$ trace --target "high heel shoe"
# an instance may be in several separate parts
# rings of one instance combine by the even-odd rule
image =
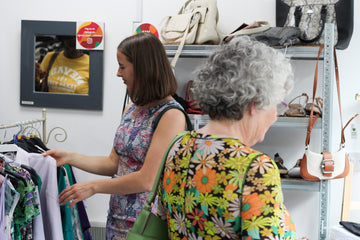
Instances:
[[[277,165],[281,177],[285,177],[288,173],[288,169],[283,165],[283,160],[277,152],[274,156],[274,160]]]
[[[300,160],[299,158],[293,168],[289,169],[288,174],[289,177],[294,178],[301,178],[300,171],[301,158]]]

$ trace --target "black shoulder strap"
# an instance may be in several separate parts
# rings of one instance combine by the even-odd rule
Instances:
[[[44,81],[41,86],[41,91],[44,92],[48,92],[48,78],[50,70],[55,60],[55,59],[59,53],[60,52],[54,52],[54,53],[51,58],[48,65],[46,73],[46,75],[43,81]]]
[[[186,130],[190,130],[189,131],[193,130],[193,126],[191,121],[187,113],[180,107],[175,105],[171,105],[163,109],[160,113],[155,120],[155,123],[154,128],[155,130],[161,118],[165,112],[171,109],[178,109],[184,113],[186,120]]]

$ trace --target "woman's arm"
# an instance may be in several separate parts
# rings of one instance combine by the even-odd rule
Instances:
[[[113,148],[109,156],[88,156],[69,151],[58,149],[54,149],[47,151],[42,155],[46,156],[50,156],[54,158],[57,162],[57,166],[61,166],[67,164],[72,166],[94,174],[109,176],[116,174],[119,160],[119,156],[118,156]]]
[[[116,194],[122,195],[147,191],[151,190],[163,156],[172,138],[178,133],[185,130],[186,120],[185,122],[185,117],[182,111],[175,109],[170,109],[161,118],[153,135],[150,146],[147,152],[145,159],[144,164],[140,170],[126,175],[110,179],[100,179],[88,182],[78,183],[64,190],[59,197],[59,203],[64,204],[72,200],[70,207],[76,203],[97,193]]]

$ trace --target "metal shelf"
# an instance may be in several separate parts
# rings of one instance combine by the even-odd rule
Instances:
[[[282,189],[287,190],[306,191],[319,192],[321,191],[321,187],[320,182],[307,181],[307,180],[296,178],[283,178],[281,179]]]
[[[277,121],[271,126],[274,127],[286,127],[307,128],[309,119],[308,117],[278,117]],[[189,114],[189,117],[191,120],[195,129],[197,129],[204,125],[208,123],[210,119],[208,115],[194,114]],[[322,128],[320,119],[318,120],[314,126],[314,129],[320,129]]]
[[[286,54],[286,56],[294,60],[299,59],[305,60],[308,59],[317,59],[317,56],[319,48],[318,46],[294,46],[286,48],[277,47],[273,47]],[[207,57],[215,50],[220,46],[218,45],[185,45],[182,50],[180,57],[199,58],[203,58]],[[174,57],[176,52],[178,48],[178,45],[164,45],[168,57]]]

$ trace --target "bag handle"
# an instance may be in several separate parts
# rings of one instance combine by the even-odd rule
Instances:
[[[187,131],[183,131],[175,136],[170,143],[167,148],[164,154],[156,177],[151,191],[148,196],[144,205],[144,208],[150,210],[151,206],[154,201],[157,194],[158,187],[159,183],[165,164],[168,153],[174,143],[184,135],[188,132]],[[160,114],[157,117],[155,121],[155,127],[156,129],[158,123],[165,112],[170,109],[177,109],[181,110],[184,114],[186,119],[187,126],[187,130],[193,130],[193,126],[189,117],[187,113],[181,108],[177,106],[167,106],[169,107],[164,108]]]
[[[244,28],[239,29],[241,30],[236,31],[236,30],[232,33],[228,34],[226,37],[242,35],[246,35],[263,32],[271,28],[269,23],[266,21],[257,21],[249,25]]]
[[[177,15],[182,14],[186,11],[185,10],[189,4],[189,3],[193,1],[194,0],[189,0],[187,1],[186,1],[179,11],[178,13],[179,14]]]
[[[321,12],[321,18],[322,24],[321,29],[318,35],[312,39],[305,39],[301,37],[299,37],[300,40],[306,43],[310,43],[319,40],[322,34],[325,27],[326,17],[327,13],[327,9],[326,5],[322,5]],[[302,10],[300,6],[297,6],[295,9],[294,13],[295,21],[295,26],[298,27],[299,27],[300,20],[302,15]]]
[[[154,128],[155,130],[161,118],[165,112],[171,109],[177,109],[183,112],[185,116],[186,120],[186,129],[189,130],[193,130],[193,126],[191,121],[184,109],[174,105],[170,106],[168,106],[162,110],[155,120],[155,123]]]
[[[151,206],[154,201],[157,194],[158,187],[160,179],[160,178],[162,175],[166,160],[168,153],[170,150],[173,144],[184,135],[188,132],[187,131],[183,131],[175,136],[170,143],[167,148],[164,154],[157,174],[151,191],[148,196],[144,205],[144,208],[150,211],[152,207],[153,206]]]
[[[318,69],[319,61],[321,53],[324,48],[324,45],[321,45],[319,48],[315,72],[313,90],[313,94],[312,101],[313,101],[309,118],[309,121],[307,130],[307,134],[305,142],[306,149],[309,145],[311,132],[319,116],[317,113],[315,117],[313,117],[313,115],[315,98],[317,85],[318,75]],[[339,74],[336,50],[334,45],[334,59],[335,71],[336,81],[338,100],[340,116],[341,124],[341,146],[344,147],[345,141],[345,136],[344,131],[345,129],[353,119],[357,117],[360,114],[355,114],[346,124],[344,128],[343,123],[341,104],[340,93]]]
[[[185,32],[185,33],[182,39],[174,56],[174,57],[171,62],[171,66],[174,70],[176,65],[176,64],[183,48],[185,43],[186,38],[188,34],[191,23],[191,21],[200,21],[200,17],[202,17],[198,15],[201,15],[199,11],[194,11],[192,16],[189,20],[186,27]],[[194,18],[199,18],[195,20],[194,19]]]
[[[56,58],[59,53],[60,52],[54,52],[54,53],[51,58],[50,60],[47,68],[46,75],[43,81],[44,81],[41,86],[41,91],[44,92],[48,92],[48,78],[50,70]]]

